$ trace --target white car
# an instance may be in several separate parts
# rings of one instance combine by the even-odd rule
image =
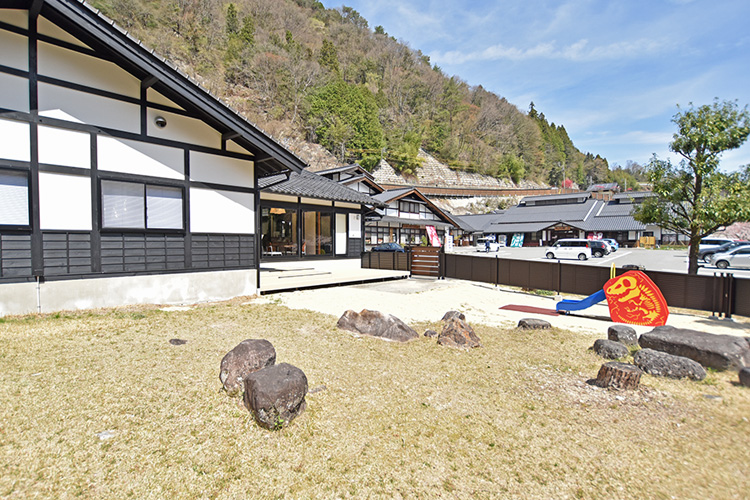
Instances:
[[[477,252],[498,252],[502,245],[493,239],[486,238],[482,237],[477,239],[475,246]]]
[[[709,263],[714,265],[720,269],[725,269],[729,267],[736,268],[750,268],[750,246],[739,246],[725,252],[709,255],[707,259]]]
[[[571,258],[581,260],[586,260],[592,257],[592,251],[590,242],[585,239],[560,239],[547,249],[545,254],[546,258],[551,259]]]

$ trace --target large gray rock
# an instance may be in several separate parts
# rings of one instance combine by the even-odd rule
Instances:
[[[693,330],[676,328],[671,326],[660,326],[655,328],[650,332],[642,334],[639,340],[640,347],[653,349],[675,355],[689,358],[699,363],[703,366],[721,370],[733,369],[738,370],[746,366],[750,366],[750,339],[736,336],[712,334]]]
[[[739,381],[741,385],[746,387],[750,387],[750,367],[745,367],[739,371]]]
[[[609,327],[608,330],[608,340],[619,342],[627,346],[638,345],[638,338],[635,329],[626,325],[617,324]]]
[[[419,338],[419,334],[398,318],[389,314],[384,314],[378,311],[364,309],[359,314],[352,310],[347,310],[336,323],[339,328],[362,334],[399,342],[405,342]]]
[[[647,373],[654,376],[674,378],[678,379],[685,378],[689,378],[695,380],[703,380],[706,376],[706,371],[700,364],[693,360],[688,358],[674,355],[647,348],[640,350],[634,354],[634,364]]]
[[[269,341],[262,339],[248,339],[243,341],[224,356],[220,366],[220,379],[226,392],[231,396],[239,396],[243,389],[244,380],[249,374],[268,366],[274,365],[276,358],[275,349]]]
[[[626,346],[616,341],[605,339],[597,339],[592,348],[596,354],[607,359],[618,359],[627,356],[629,352]]]
[[[268,429],[277,430],[287,425],[304,411],[306,407],[305,397],[308,390],[307,378],[301,369],[286,363],[283,363],[268,367],[248,375],[245,381],[244,403],[247,409],[252,413],[259,424]]]
[[[551,325],[548,321],[540,319],[534,318],[524,318],[520,320],[519,319],[518,328],[525,329],[550,329]]]
[[[472,348],[481,347],[481,342],[471,326],[464,320],[454,317],[446,321],[443,329],[438,337],[437,343],[444,346],[462,348]]]

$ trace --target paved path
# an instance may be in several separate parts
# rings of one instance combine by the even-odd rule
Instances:
[[[556,302],[554,298],[519,292],[506,288],[460,280],[442,280],[411,278],[405,280],[274,294],[273,298],[281,300],[282,304],[295,309],[307,309],[340,317],[347,308],[359,311],[366,308],[392,314],[407,322],[427,321],[436,323],[447,310],[458,310],[464,312],[469,322],[504,327],[515,327],[521,318],[536,317],[549,321],[553,326],[605,338],[608,327],[613,324],[605,301],[573,315],[551,316],[500,309],[507,305],[521,305],[554,310]],[[750,319],[737,317],[734,321],[711,319],[708,313],[699,315],[683,314],[671,312],[667,325],[715,333],[750,336]],[[633,326],[639,334],[650,331],[651,327]]]

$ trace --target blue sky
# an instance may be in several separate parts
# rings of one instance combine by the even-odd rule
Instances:
[[[750,103],[750,0],[509,0],[460,2],[447,0],[349,0],[343,4],[354,8],[368,20],[370,29],[381,24],[387,33],[428,55],[448,75],[456,75],[471,85],[482,85],[527,112],[530,101],[552,122],[564,125],[575,145],[583,151],[602,155],[612,164],[624,165],[629,159],[645,165],[653,154],[679,161],[667,148],[676,127],[671,121],[679,106],[710,104],[714,98],[739,101],[740,107]],[[750,162],[750,144],[723,155],[722,168],[730,171]],[[324,0],[327,8],[341,7],[341,2]]]

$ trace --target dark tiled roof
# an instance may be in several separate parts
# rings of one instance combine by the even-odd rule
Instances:
[[[596,217],[583,223],[579,228],[586,231],[633,231],[646,229],[645,225],[637,221],[630,216],[617,216],[613,217]]]
[[[409,186],[409,187],[393,189],[385,191],[379,194],[373,195],[373,198],[384,203],[388,203],[405,194],[409,192],[414,190],[414,188]]]
[[[582,221],[594,215],[602,202],[598,200],[590,199],[583,203],[552,205],[530,206],[517,206],[507,209],[497,222],[502,223],[516,223],[537,222]]]
[[[259,185],[264,192],[321,199],[334,201],[349,202],[372,206],[383,206],[383,203],[366,194],[354,190],[327,178],[308,171],[304,170],[300,173],[292,172],[288,180],[274,184],[285,177],[281,175],[267,177],[259,179]]]
[[[462,226],[467,226],[467,229],[461,228],[465,230],[469,229],[479,232],[488,232],[487,229],[492,223],[498,220],[501,214],[497,213],[491,213],[489,214],[473,214],[458,216],[454,216],[454,218],[459,220]]]
[[[577,192],[575,193],[570,193],[551,195],[546,195],[528,196],[521,199],[520,203],[522,204],[530,202],[555,200],[554,201],[562,200],[586,198],[587,199],[591,197],[591,193],[585,192]]]
[[[520,223],[500,224],[492,224],[483,232],[488,233],[515,233],[536,232],[547,228],[557,223],[558,222],[524,222]],[[568,224],[575,226],[575,224]]]

